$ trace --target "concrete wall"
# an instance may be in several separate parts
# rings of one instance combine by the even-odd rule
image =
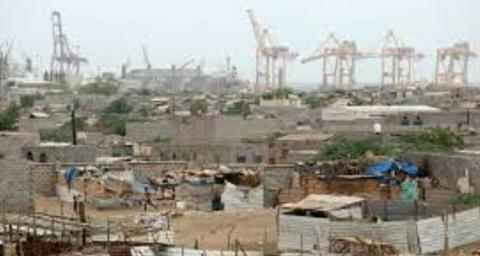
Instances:
[[[30,164],[29,166],[33,181],[32,186],[34,192],[37,193],[48,196],[55,196],[55,185],[57,177],[56,172],[56,168],[54,164]]]
[[[34,208],[33,197],[32,178],[29,174],[28,166],[26,161],[15,159],[2,159],[0,162],[0,177],[2,177],[0,180],[0,211],[23,213],[28,213],[32,212]]]
[[[70,145],[66,146],[60,145],[61,146],[49,145],[41,145],[37,146],[28,146],[24,147],[22,155],[27,159],[29,154],[33,157],[32,161],[37,162],[45,162],[54,163],[58,161],[66,163],[82,163],[95,162],[96,156],[96,151],[94,147],[82,145],[75,145],[77,146]],[[44,154],[45,158],[41,156]]]
[[[267,165],[263,167],[262,173],[262,177],[264,182],[264,207],[273,207],[275,203],[276,199],[277,192],[281,189],[290,187],[293,179],[293,175],[294,167],[293,165]]]
[[[22,148],[25,146],[35,145],[39,140],[38,135],[25,133],[16,133],[2,132],[0,135],[0,157],[0,211],[16,212],[27,213],[32,211],[34,207],[31,195],[32,190],[31,183],[32,177],[30,176],[27,161],[22,158]]]
[[[234,116],[223,116],[195,117],[195,116],[179,118],[179,117],[151,122],[133,122],[127,124],[127,137],[131,138],[137,141],[149,141],[159,135],[170,138],[174,142],[187,144],[204,143],[229,143],[240,142],[241,139],[252,135],[257,135],[268,134],[277,131],[292,128],[278,120],[274,119],[250,120],[244,120],[243,118]]]
[[[169,171],[176,170],[184,170],[188,168],[188,163],[181,161],[159,161],[157,162],[132,162],[128,163],[128,168],[133,170],[135,177],[141,180],[143,180],[149,177],[156,177],[160,176]]]
[[[405,158],[418,164],[423,171],[428,175],[435,178],[440,182],[440,186],[451,189],[457,189],[457,183],[460,179],[465,177],[466,170],[468,170],[470,178],[470,184],[475,191],[476,192],[480,192],[480,155],[457,154],[441,153],[411,153],[405,155]]]
[[[225,163],[234,163],[244,157],[245,159],[245,163],[260,163],[267,160],[268,152],[267,146],[262,144],[249,144],[241,143],[219,144],[212,143],[198,144],[186,144],[169,143],[165,144],[155,144],[152,150],[152,157],[166,161],[171,160],[192,161],[196,164],[204,165],[202,164]]]

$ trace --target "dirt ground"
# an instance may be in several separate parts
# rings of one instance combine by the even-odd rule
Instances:
[[[173,217],[172,223],[175,234],[176,245],[188,248],[193,248],[198,240],[198,247],[202,249],[212,249],[225,250],[229,248],[229,240],[231,249],[233,248],[236,239],[244,250],[263,250],[265,245],[267,250],[275,250],[276,246],[276,227],[275,222],[276,210],[266,210],[234,212],[209,212],[188,211],[181,215]],[[63,215],[73,217],[73,207],[71,203],[61,203],[59,199],[55,197],[46,197],[37,195],[35,201],[36,211],[51,214],[61,215],[63,206]],[[143,211],[142,207],[118,210],[104,210],[100,211],[94,208],[87,206],[86,211],[88,216],[96,220],[102,220],[113,219]],[[160,205],[158,210],[150,209],[149,212],[168,210],[168,204]]]
[[[195,240],[198,240],[198,244],[200,248],[211,249],[228,249],[228,244],[230,240],[230,248],[233,248],[235,240],[238,240],[242,247],[246,250],[262,250],[265,244],[267,250],[271,250],[276,247],[277,235],[276,237],[275,218],[276,214],[275,210],[260,210],[253,212],[244,211],[242,212],[215,212],[211,213],[199,212],[187,212],[184,216],[174,219],[173,225],[176,233],[176,241],[179,246],[192,247],[195,245]]]

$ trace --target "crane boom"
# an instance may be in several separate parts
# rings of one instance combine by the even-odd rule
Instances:
[[[147,49],[145,45],[143,45],[142,48],[144,60],[144,62],[146,66],[147,70],[150,70],[152,66],[151,65],[150,61],[149,60]]]
[[[181,65],[179,67],[177,70],[182,70],[186,68],[190,65],[194,63],[195,61],[195,59],[191,58],[193,59],[190,59]]]
[[[257,20],[254,11],[251,9],[246,10],[246,11],[249,17],[252,27],[257,43],[259,46],[263,46],[264,31],[263,30]]]

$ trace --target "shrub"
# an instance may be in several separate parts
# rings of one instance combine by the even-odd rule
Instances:
[[[13,103],[8,106],[8,108],[1,112],[0,113],[0,130],[13,130],[15,129],[15,125],[18,121],[20,117],[20,107],[19,107],[14,103]]]
[[[190,110],[193,115],[199,115],[204,114],[207,112],[208,106],[207,101],[204,99],[196,99],[191,103]]]
[[[319,154],[315,158],[315,160],[326,160],[349,159],[353,159],[363,157],[367,151],[371,151],[373,153],[377,155],[386,155],[391,153],[394,148],[392,144],[386,141],[380,137],[369,137],[357,139],[350,139],[339,137],[326,144],[321,148]]]
[[[118,114],[102,114],[99,119],[98,124],[103,133],[108,134],[115,134],[123,136],[127,135],[126,134],[127,115]]]
[[[108,95],[106,96],[115,94],[118,90],[117,86],[111,83],[97,81],[99,82],[95,82],[82,86],[78,89],[79,93],[84,94],[93,94]]]
[[[456,134],[448,128],[434,127],[430,127],[425,129],[418,133],[406,135],[399,138],[398,141],[402,146],[404,150],[427,151],[440,151],[447,152],[452,151],[456,148],[462,148],[464,144],[463,139],[460,135]]]
[[[165,137],[161,135],[158,135],[154,137],[152,141],[155,143],[166,143],[170,141],[171,139],[167,137]]]
[[[123,98],[120,98],[111,102],[112,103],[101,112],[104,114],[129,114],[132,110],[132,108],[128,103],[126,99],[122,97]]]
[[[39,133],[41,141],[63,142],[70,142],[72,139],[72,134],[67,129],[57,128],[45,128],[39,130]]]
[[[224,112],[224,114],[229,115],[247,115],[251,114],[251,112],[250,107],[248,103],[244,101],[238,101],[236,102],[235,102],[231,105],[228,106]]]

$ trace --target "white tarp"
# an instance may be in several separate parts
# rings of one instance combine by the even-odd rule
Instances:
[[[221,197],[221,200],[224,205],[224,210],[227,211],[241,210],[262,209],[263,207],[263,185],[261,184],[254,188],[247,187],[243,186],[237,186],[227,181],[223,193]]]

